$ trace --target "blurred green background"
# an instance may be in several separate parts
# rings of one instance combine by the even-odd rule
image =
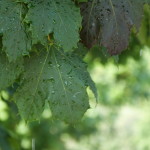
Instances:
[[[146,5],[142,26],[138,35],[134,30],[131,37],[129,48],[119,56],[110,58],[102,48],[94,48],[86,55],[85,60],[89,66],[89,71],[97,87],[99,95],[98,104],[96,104],[94,97],[90,90],[88,90],[91,105],[91,109],[87,111],[80,124],[74,126],[70,126],[60,121],[52,120],[49,108],[46,108],[43,114],[40,122],[34,122],[27,124],[22,120],[20,118],[15,104],[11,100],[11,95],[12,89],[0,92],[0,150],[150,150],[150,9]]]

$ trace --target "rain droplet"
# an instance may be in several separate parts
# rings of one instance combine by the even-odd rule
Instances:
[[[66,84],[64,85],[68,85],[68,82],[67,81],[63,82]]]
[[[54,83],[55,82],[54,78],[50,78],[50,79],[47,80],[51,82]]]
[[[54,91],[50,92],[53,94],[56,92]]]
[[[57,64],[58,69],[61,65]]]

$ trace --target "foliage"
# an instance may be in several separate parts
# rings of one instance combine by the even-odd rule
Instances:
[[[17,101],[17,104],[22,116],[26,120],[30,120],[39,118],[41,113],[43,112],[45,103],[42,99],[47,99],[50,105],[51,110],[54,117],[60,119],[64,120],[67,122],[74,123],[74,121],[78,121],[82,116],[89,106],[88,101],[88,96],[86,90],[87,85],[94,88],[93,83],[87,71],[86,70],[86,66],[78,56],[73,53],[65,55],[63,51],[52,48],[46,52],[46,51],[41,53],[37,55],[32,56],[33,59],[28,59],[30,58],[25,59],[25,63],[24,65],[26,70],[22,76],[22,80],[23,82],[18,89],[14,97]],[[30,93],[27,91],[30,87]],[[24,97],[20,96],[24,93]]]
[[[92,101],[93,97],[93,93],[89,94],[92,108],[87,111],[82,120],[82,123],[74,126],[69,126],[58,120],[54,121],[48,106],[42,114],[40,122],[32,122],[27,124],[21,119],[19,115],[15,116],[18,112],[14,104],[10,99],[9,94],[5,92],[1,92],[0,105],[0,149],[5,150],[9,146],[13,150],[27,150],[32,149],[32,141],[35,141],[35,150],[80,150],[78,149],[86,150],[99,150],[103,149],[110,150],[146,150],[150,148],[149,138],[150,140],[150,119],[149,115],[150,111],[150,101],[149,85],[150,79],[148,75],[150,69],[147,64],[149,64],[150,48],[144,48],[140,59],[136,61],[132,58],[128,58],[126,64],[120,65],[118,70],[115,64],[111,63],[110,61],[104,65],[94,60],[94,65],[89,70],[96,84],[98,91],[101,95],[100,100],[100,105],[99,103],[95,109],[95,101]]]
[[[82,60],[85,55],[81,51],[87,50],[83,45],[90,47],[97,44],[106,48],[111,55],[120,53],[122,51],[127,48],[131,30],[135,27],[139,30],[143,14],[143,5],[150,2],[138,0],[137,1],[109,0],[102,1],[98,0],[89,1],[83,0],[76,1],[68,0],[4,0],[0,0],[0,17],[1,21],[0,26],[0,71],[0,90],[5,90],[16,82],[17,88],[12,98],[16,103],[19,109],[19,112],[24,119],[28,121],[40,119],[40,116],[44,109],[47,102],[48,102],[54,118],[59,119],[72,124],[78,122],[89,107],[87,87],[90,87],[97,100],[97,92],[94,84],[87,70],[87,66]]]
[[[139,0],[136,1],[132,0],[125,1],[123,0],[114,0],[116,1],[107,0],[103,1],[99,0],[94,0],[87,3],[81,5],[81,10],[83,17],[83,28],[81,34],[81,38],[84,43],[89,47],[93,47],[93,44],[98,44],[102,45],[107,48],[109,53],[112,55],[116,54],[120,54],[123,50],[127,48],[130,34],[132,27],[134,26],[139,30],[143,13],[143,9],[141,6],[146,2]]]
[[[126,64],[122,65],[119,65],[118,68],[113,64],[111,60],[109,60],[107,64],[103,65],[98,61],[96,59],[94,62],[94,67],[91,67],[91,74],[96,84],[96,87],[99,89],[98,92],[101,96],[99,100],[100,104],[102,104],[108,106],[119,106],[127,103],[134,104],[138,103],[141,101],[146,101],[150,100],[149,84],[150,80],[149,75],[150,77],[150,67],[146,64],[150,64],[149,57],[150,55],[149,48],[145,47],[144,49],[143,47],[143,54],[139,57],[142,57],[137,61],[139,62],[136,61],[132,58],[128,58]]]

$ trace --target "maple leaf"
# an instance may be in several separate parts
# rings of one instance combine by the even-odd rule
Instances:
[[[21,4],[19,4],[11,0],[0,0],[0,20],[1,18],[0,27],[0,34],[4,35],[3,36],[3,49],[6,53],[9,60],[9,61],[13,61],[13,62],[20,57],[21,57],[24,55],[28,55],[31,48],[31,40],[29,37],[25,27],[22,20],[22,15],[24,10]]]
[[[29,10],[26,17],[26,21],[31,23],[31,27],[33,43],[35,44],[39,42],[43,44],[44,45],[46,45],[46,38],[50,33],[54,33],[54,38],[56,41],[57,45],[59,45],[63,47],[65,51],[72,50],[72,48],[76,48],[77,47],[77,43],[79,40],[79,29],[81,26],[81,17],[79,8],[75,6],[75,4],[70,0],[34,0],[30,2],[29,3]]]
[[[32,59],[26,58],[25,61],[25,68],[24,72],[22,76],[22,84],[18,89],[14,96],[14,100],[16,101],[20,113],[23,118],[28,121],[39,119],[41,115],[45,105],[46,101],[48,101],[52,112],[53,117],[64,121],[70,123],[74,123],[78,122],[89,107],[87,91],[85,90],[89,85],[96,97],[97,97],[96,89],[92,80],[91,79],[89,74],[86,69],[86,64],[74,53],[65,53],[61,50],[53,47],[48,50],[41,49],[41,53],[37,55],[35,53],[32,57]]]
[[[130,33],[133,26],[135,26],[138,32],[140,26],[143,14],[143,7],[144,1],[138,0],[94,0],[87,3],[85,3],[81,4],[81,13],[83,17],[81,36],[82,41],[87,47],[91,47],[96,44],[101,45],[102,45],[107,48],[109,53],[113,55],[119,54],[128,47]]]

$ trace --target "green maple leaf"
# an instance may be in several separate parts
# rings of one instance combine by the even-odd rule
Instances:
[[[81,26],[81,18],[79,8],[76,7],[74,3],[70,0],[34,0],[28,3],[30,4],[30,5],[28,13],[26,18],[27,22],[31,22],[31,29],[32,33],[33,43],[37,43],[40,42],[43,44],[47,43],[46,42],[46,38],[50,33],[54,33],[54,38],[56,41],[57,45],[61,45],[64,49],[65,50],[71,50],[73,47],[77,47],[77,43],[79,40],[79,29]]]
[[[31,41],[29,37],[22,21],[22,18],[23,8],[22,4],[19,4],[11,0],[0,0],[0,21],[1,19],[0,26],[0,34],[4,35],[3,36],[3,49],[6,53],[9,59],[9,61],[15,61],[17,58],[23,56],[21,55],[25,55],[29,54],[28,50],[29,51],[31,47]]]
[[[16,62],[9,63],[9,62],[6,56],[5,55],[0,53],[0,91],[3,90],[4,90],[8,87],[12,85],[19,76],[23,70],[23,66],[22,62],[23,63],[22,59],[17,59]]]
[[[34,55],[31,59],[27,58],[25,61],[25,71],[23,77],[22,75],[23,80],[22,85],[18,89],[14,97],[18,106],[21,116],[26,120],[35,120],[40,118],[41,114],[44,109],[45,102],[48,100],[53,117],[58,119],[63,120],[69,123],[74,123],[78,122],[89,107],[88,96],[86,90],[87,86],[92,86],[92,81],[86,70],[86,65],[82,61],[82,60],[78,58],[76,59],[77,55],[73,53],[65,53],[61,50],[54,48],[52,48],[46,52],[43,52],[38,55]],[[83,74],[85,75],[85,79],[83,81]]]

